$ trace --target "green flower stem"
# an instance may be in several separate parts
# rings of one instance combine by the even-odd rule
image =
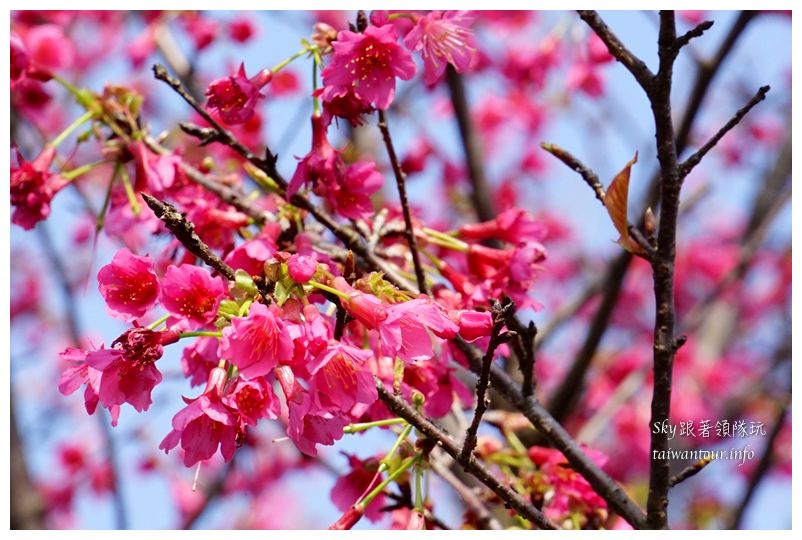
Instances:
[[[309,52],[311,50],[308,48],[304,48],[281,62],[270,69],[272,73],[276,73],[291,63],[291,62]]]
[[[90,163],[78,167],[69,171],[62,172],[60,176],[67,181],[71,181],[80,176],[103,164],[109,163],[109,160],[102,160]]]
[[[350,299],[349,295],[345,293],[333,288],[315,281],[311,280],[306,283],[315,288],[328,292],[337,296],[345,300],[349,300]]]
[[[400,434],[389,451],[380,462],[378,473],[381,473],[389,469],[390,462],[403,441],[407,439],[412,429],[413,425],[408,424]]]
[[[86,112],[74,121],[54,139],[51,141],[50,145],[56,148],[77,129],[85,123],[93,118],[94,114],[93,112]]]
[[[148,329],[151,330],[157,329],[156,328],[167,321],[171,314],[167,314],[162,317],[158,319],[145,327]]]
[[[215,337],[219,338],[223,336],[221,331],[191,331],[189,332],[184,332],[179,335],[181,339],[185,338],[194,337]]]
[[[113,173],[108,185],[103,203],[96,220],[96,234],[103,229],[106,215],[108,211],[113,187],[122,166],[121,162],[116,162]]]
[[[419,461],[416,466],[415,473],[415,508],[422,513],[424,509],[424,502],[422,485],[423,471]]]
[[[391,418],[372,422],[360,423],[356,423],[348,425],[343,428],[343,432],[347,434],[351,434],[363,431],[375,427],[380,427],[401,424],[406,424],[406,420],[402,418]]]
[[[121,176],[126,195],[128,199],[129,204],[134,215],[138,216],[141,210],[138,200],[126,168],[124,165],[121,169]]]
[[[469,248],[469,244],[442,232],[425,227],[420,230],[426,235],[426,240],[434,244],[456,251],[463,252],[467,252]]]
[[[421,460],[423,454],[419,453],[404,460],[398,468],[394,471],[383,481],[369,493],[357,504],[363,508],[367,507],[374,498],[384,491],[384,490],[390,483],[394,481],[406,471]]]

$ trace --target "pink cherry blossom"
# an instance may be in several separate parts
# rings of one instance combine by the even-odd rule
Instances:
[[[369,492],[379,484],[381,478],[376,475],[379,463],[377,458],[370,458],[363,460],[353,455],[347,455],[350,471],[337,479],[330,493],[331,500],[339,511],[346,512],[364,494]],[[381,493],[365,507],[364,517],[373,522],[378,521],[385,514],[380,510],[385,504],[385,497]]]
[[[277,249],[276,240],[281,232],[280,225],[276,223],[267,223],[258,235],[244,242],[231,251],[225,258],[225,262],[236,270],[241,269],[245,271],[250,275],[261,275],[264,270],[264,263],[274,255]]]
[[[282,320],[263,304],[256,303],[251,306],[248,316],[233,319],[231,326],[224,328],[220,347],[220,356],[233,363],[238,369],[241,376],[246,379],[264,376],[271,372],[279,363],[289,361],[293,355],[293,346]]]
[[[368,368],[367,362],[373,355],[371,351],[360,349],[332,340],[328,348],[314,359],[309,369],[312,376],[312,381],[315,397],[322,406],[327,407],[332,405],[341,410],[349,410],[358,403],[369,405],[378,399],[376,387],[372,374]]]
[[[333,43],[334,52],[331,62],[322,72],[324,86],[323,99],[328,102],[333,98],[349,94],[356,96],[362,102],[383,110],[388,108],[394,97],[396,77],[406,80],[411,79],[415,72],[415,66],[409,53],[397,44],[397,36],[393,26],[389,24],[380,27],[370,26],[361,34],[349,31],[341,31]]]
[[[336,185],[340,183],[345,170],[345,165],[339,152],[332,147],[328,140],[326,133],[326,125],[322,116],[314,114],[311,118],[312,126],[312,146],[310,151],[305,157],[301,159],[289,184],[286,196],[291,197],[304,185],[311,185],[314,189],[318,184],[331,185]]]
[[[176,318],[200,325],[204,325],[213,321],[217,315],[217,309],[222,297],[228,292],[222,277],[213,278],[206,270],[194,265],[184,264],[177,267],[172,265],[168,267],[162,280],[161,303]]]
[[[153,270],[153,264],[150,258],[137,256],[124,247],[114,255],[111,263],[101,268],[97,276],[100,292],[106,302],[109,313],[113,316],[130,322],[135,319],[142,318],[154,306],[158,299],[161,287]]]
[[[59,26],[51,24],[45,24],[33,27],[25,36],[25,43],[31,63],[38,68],[55,72],[71,67],[75,59],[75,48],[71,40],[67,37]]]
[[[476,17],[475,13],[467,11],[431,11],[426,15],[418,18],[417,23],[404,39],[405,45],[411,50],[420,51],[424,62],[424,81],[428,84],[434,84],[443,74],[448,63],[454,66],[457,72],[463,73],[472,67],[477,61],[477,50],[472,29],[470,28]]]
[[[219,358],[218,354],[219,343],[217,338],[213,337],[200,337],[183,350],[181,358],[181,365],[184,375],[190,379],[190,385],[195,386],[203,384],[208,380],[208,376],[211,370],[219,364]]]
[[[238,380],[223,398],[223,403],[238,414],[241,420],[248,425],[255,425],[260,418],[277,418],[280,411],[280,404],[273,391],[271,385],[262,377],[249,380]]]
[[[211,113],[220,117],[223,122],[232,125],[244,123],[253,116],[255,107],[260,99],[265,98],[259,90],[272,80],[272,73],[266,68],[250,79],[245,74],[244,64],[241,64],[236,75],[214,80],[207,88],[205,94],[208,100],[207,106]]]
[[[293,254],[287,263],[289,276],[297,283],[306,283],[313,277],[317,269],[317,263],[314,258],[305,255]]]

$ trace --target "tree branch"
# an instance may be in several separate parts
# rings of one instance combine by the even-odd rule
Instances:
[[[468,177],[471,184],[471,201],[479,221],[488,221],[494,219],[496,213],[492,203],[493,199],[492,194],[486,178],[480,140],[473,124],[468,103],[462,76],[449,64],[446,68],[446,78],[465,156],[468,172]]]
[[[502,527],[498,521],[488,509],[473,489],[466,485],[444,464],[436,458],[431,460],[430,464],[433,471],[447,483],[457,493],[471,513],[473,513],[479,525],[482,529],[493,530],[502,530]]]
[[[390,133],[386,115],[381,109],[378,112],[379,121],[378,126],[381,132],[389,158],[395,177],[405,223],[405,234],[410,251],[415,272],[419,292],[423,294],[428,294],[425,273],[422,266],[416,240],[406,191],[405,182],[406,176],[401,167],[397,157]]]
[[[696,475],[700,472],[713,461],[710,457],[706,458],[703,458],[682,470],[677,474],[670,478],[668,486],[673,487]]]
[[[583,10],[579,10],[578,13],[580,17],[602,40],[608,48],[609,53],[627,68],[644,90],[649,92],[654,80],[655,76],[644,62],[629,51],[595,11]]]
[[[706,154],[716,146],[721,139],[743,119],[754,106],[765,99],[766,95],[771,87],[767,85],[761,87],[745,106],[738,110],[732,118],[710,139],[698,150],[679,165],[679,173],[681,178],[685,178],[692,170],[695,166],[699,164]]]
[[[467,462],[460,464],[465,471],[473,475],[490,489],[512,509],[541,529],[548,529],[553,530],[558,528],[543,513],[507,485],[496,478],[481,462],[471,455]],[[433,441],[456,461],[460,453],[460,447],[452,438],[438,428],[401,398],[388,391],[380,381],[376,379],[377,388],[380,398],[391,412],[405,419],[411,424],[424,436]]]

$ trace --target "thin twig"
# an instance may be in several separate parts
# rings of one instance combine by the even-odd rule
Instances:
[[[480,528],[488,530],[502,530],[502,527],[498,521],[488,509],[473,489],[466,485],[444,464],[433,456],[433,458],[430,463],[432,470],[450,486],[459,496],[473,515],[474,515]]]
[[[419,292],[423,294],[428,294],[428,290],[426,284],[426,277],[420,259],[420,255],[417,246],[406,190],[406,176],[401,168],[390,133],[386,114],[382,110],[378,110],[378,115],[379,121],[378,126],[381,132],[389,158],[395,177],[397,186],[405,224],[405,234],[409,247],[415,272]]]
[[[711,457],[707,457],[699,460],[684,469],[669,479],[669,486],[674,487],[679,484],[701,472],[703,469],[713,461]]]
[[[235,273],[234,269],[217,256],[200,238],[195,231],[194,224],[189,220],[171,204],[157,199],[149,194],[142,192],[142,197],[154,213],[165,225],[182,245],[191,253],[200,259],[230,281],[235,281]]]
[[[542,512],[533,506],[531,502],[523,497],[493,475],[481,462],[471,455],[467,462],[460,464],[465,471],[473,475],[490,489],[512,509],[541,529],[557,529],[556,525],[551,522]],[[400,397],[387,390],[380,381],[376,379],[377,388],[380,398],[391,412],[405,419],[411,424],[424,436],[433,441],[456,461],[462,449],[453,439],[437,427]]]
[[[698,150],[679,165],[679,173],[682,178],[686,177],[692,170],[704,157],[709,151],[713,149],[724,136],[739,123],[753,107],[765,99],[766,95],[771,87],[767,85],[761,87],[745,106],[738,110],[732,118],[712,137]]]
[[[468,462],[476,445],[477,433],[484,413],[487,409],[486,393],[490,382],[490,369],[496,350],[510,333],[502,335],[501,331],[505,324],[507,315],[510,311],[511,302],[502,306],[497,303],[493,305],[493,325],[486,352],[482,360],[481,372],[476,387],[476,395],[477,401],[474,414],[464,440],[462,450],[457,461],[463,465]]]
[[[700,37],[709,29],[714,25],[714,21],[704,21],[677,38],[673,46],[678,50],[685,46],[693,39]]]

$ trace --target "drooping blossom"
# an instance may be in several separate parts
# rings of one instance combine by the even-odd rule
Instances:
[[[234,318],[231,325],[223,330],[223,335],[220,345],[220,356],[231,362],[238,368],[240,374],[245,380],[267,375],[281,362],[289,361],[293,355],[293,346],[282,320],[263,304],[255,303],[251,307],[247,317]]]
[[[53,146],[46,146],[42,152],[32,161],[26,161],[17,152],[19,165],[17,168],[12,167],[10,173],[10,201],[14,209],[12,216],[12,222],[28,230],[32,229],[38,222],[47,218],[50,213],[50,204],[54,195],[67,184],[67,180],[58,175],[52,174],[49,170],[57,152]]]
[[[315,397],[319,404],[324,407],[334,406],[341,410],[348,411],[358,403],[369,405],[378,399],[376,387],[372,374],[368,367],[367,363],[373,355],[371,351],[354,347],[332,340],[329,344],[328,348],[316,357],[309,368],[312,378],[312,385]]]
[[[10,79],[13,90],[14,83],[23,78],[30,64],[29,58],[23,42],[21,38],[16,33],[12,31],[10,35]]]
[[[462,73],[471,68],[477,62],[477,49],[472,29],[470,27],[476,19],[476,14],[468,11],[441,11],[437,10],[419,17],[416,24],[404,39],[405,45],[411,50],[420,51],[424,62],[424,81],[428,84],[433,84],[441,77],[445,70],[447,64],[453,65],[457,72]]]
[[[59,392],[63,395],[69,395],[78,390],[81,386],[85,384],[84,400],[85,408],[88,414],[93,415],[99,402],[98,393],[100,385],[101,372],[89,366],[86,360],[88,352],[81,349],[70,347],[59,354],[60,359],[67,363],[60,376],[58,386]],[[116,405],[109,408],[112,424],[116,425],[120,410],[120,406]]]
[[[218,116],[227,124],[233,125],[244,123],[253,116],[255,106],[264,96],[259,90],[269,83],[273,75],[269,69],[264,69],[251,78],[247,77],[242,63],[236,75],[214,80],[207,88],[205,92],[207,99],[207,106],[211,113]]]
[[[387,318],[379,327],[380,340],[383,354],[393,358],[397,356],[408,363],[430,358],[434,355],[431,331],[437,338],[454,338],[460,327],[450,319],[445,311],[439,304],[428,298],[423,297],[392,305],[387,308]]]
[[[493,325],[493,320],[491,312],[487,311],[482,312],[473,310],[461,310],[453,315],[459,326],[458,334],[468,342],[473,342],[480,338],[489,336]]]
[[[363,103],[382,110],[387,109],[392,101],[395,93],[395,79],[410,80],[415,72],[415,65],[409,53],[398,44],[395,30],[391,23],[380,27],[370,26],[361,34],[349,31],[339,31],[337,38],[332,44],[334,51],[331,63],[322,72],[324,90],[322,96],[325,103],[350,94]]]
[[[479,223],[464,224],[459,230],[459,238],[469,241],[485,240],[493,238],[507,243],[516,244],[523,239],[529,239],[537,241],[543,241],[547,231],[545,227],[527,212],[519,208],[512,208],[502,212],[492,220]]]
[[[319,184],[339,184],[345,171],[345,164],[339,152],[333,148],[327,138],[326,125],[322,116],[314,114],[311,118],[312,126],[312,146],[310,152],[300,160],[288,187],[287,196],[291,197],[304,185],[310,185],[314,188]]]
[[[348,167],[340,184],[332,185],[320,185],[316,192],[330,203],[334,212],[347,218],[356,220],[365,219],[373,215],[374,209],[371,196],[380,189],[384,182],[384,177],[376,168],[375,162],[369,161],[360,161]]]
[[[219,357],[218,353],[219,343],[217,338],[204,336],[195,340],[182,351],[181,364],[184,375],[190,379],[190,384],[193,386],[204,384],[208,379],[209,372],[219,364]]]
[[[331,500],[339,511],[346,512],[364,494],[369,492],[379,484],[381,479],[376,473],[379,465],[379,460],[374,457],[363,460],[353,455],[346,454],[350,471],[337,479],[330,493]],[[370,521],[377,522],[384,514],[381,510],[385,504],[385,495],[381,492],[366,506],[364,514]]]
[[[173,265],[168,267],[162,280],[161,302],[165,309],[177,318],[199,325],[204,325],[213,321],[217,314],[218,305],[227,291],[226,285],[221,277],[214,278],[204,269],[193,265],[183,264],[177,267]]]
[[[203,394],[194,399],[185,399],[188,405],[174,416],[172,422],[172,429],[162,441],[159,447],[167,453],[180,444],[184,452],[183,462],[187,468],[212,457],[219,448],[225,461],[230,461],[235,453],[238,430],[237,420],[233,412],[224,405],[221,398],[226,382],[227,375],[225,369],[217,367],[210,372],[206,388]]]
[[[145,191],[158,196],[174,185],[177,175],[177,168],[180,160],[175,154],[156,155],[142,141],[136,141],[128,145],[128,149],[134,158],[136,174],[135,186],[138,191]]]
[[[281,232],[280,224],[276,223],[266,223],[258,235],[244,242],[231,251],[225,258],[225,262],[231,266],[234,270],[241,269],[245,271],[250,275],[260,275],[263,271],[265,261],[269,260],[275,253],[277,249],[276,240]]]
[[[141,318],[154,306],[159,297],[160,289],[158,279],[153,270],[153,264],[149,256],[141,257],[134,254],[125,247],[115,254],[110,264],[101,268],[97,276],[100,292],[106,302],[107,308],[112,316],[128,321]]]
[[[316,444],[331,445],[343,436],[343,427],[350,423],[351,419],[340,411],[323,409],[316,404],[307,390],[303,388],[289,366],[279,366],[275,371],[276,377],[280,384],[285,397],[289,413],[289,420],[287,430],[287,435],[295,444],[298,449],[305,454],[313,457],[317,455]]]

